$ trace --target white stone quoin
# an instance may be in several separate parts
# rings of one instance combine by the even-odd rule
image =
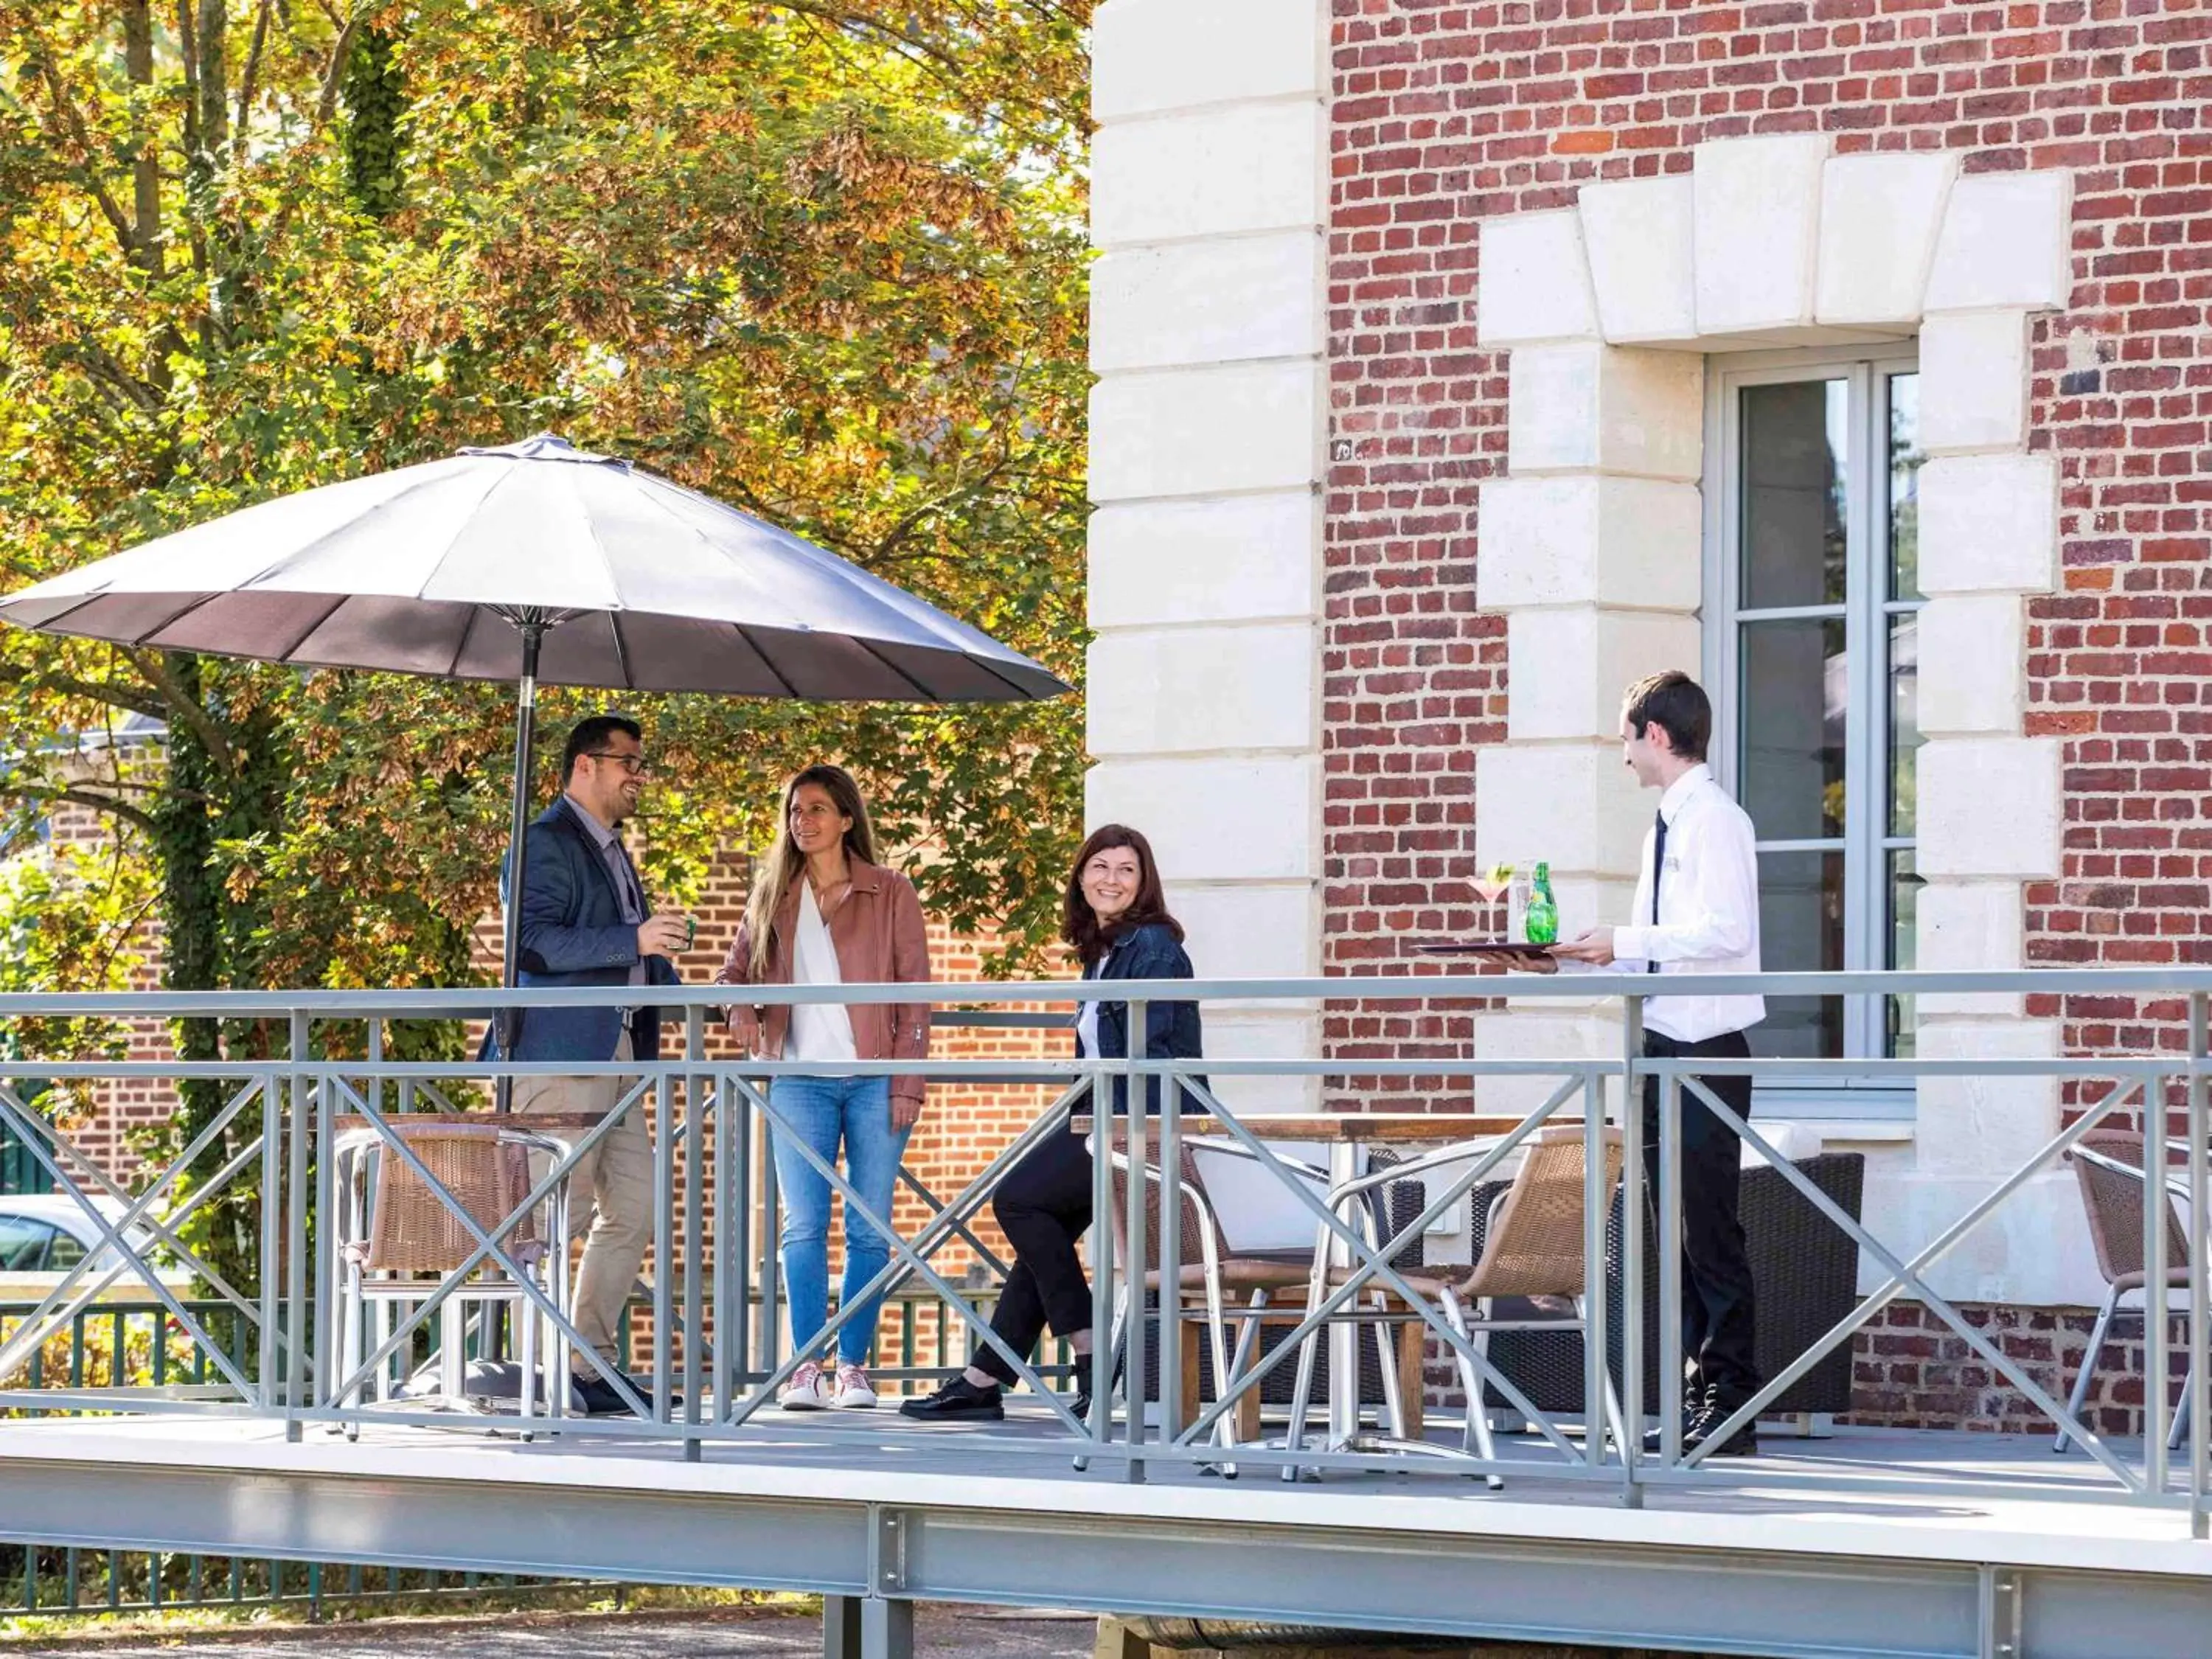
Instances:
[[[1706,353],[1919,337],[1923,465],[1919,477],[1920,632],[1919,964],[1934,969],[2021,965],[2021,883],[2058,874],[2061,822],[2058,744],[2025,735],[2025,599],[2056,586],[2057,487],[2052,460],[2025,451],[2030,314],[2067,302],[2071,181],[2063,172],[1962,176],[1954,154],[1833,155],[1825,136],[1720,140],[1698,146],[1690,174],[1584,185],[1577,206],[1483,221],[1477,329],[1485,347],[1509,350],[1508,469],[1481,489],[1477,597],[1506,618],[1510,687],[1507,740],[1477,757],[1477,834],[1481,860],[1547,855],[1580,902],[1603,908],[1632,879],[1651,802],[1625,779],[1613,743],[1620,686],[1662,657],[1694,668],[1704,575],[1702,364]],[[1910,1152],[1876,1161],[1867,1217],[1881,1236],[1906,1249],[1935,1235],[2057,1129],[2057,1093],[2043,1079],[1930,1079]],[[2070,1177],[2061,1171],[2033,1180],[1932,1275],[1938,1290],[1960,1297],[2033,1304],[2092,1301],[2098,1288]],[[2016,997],[1925,998],[1920,1008],[1923,1053],[2023,1055],[2055,1053],[2055,1027],[2023,1019]],[[1477,1051],[1502,1057],[1610,1052],[1613,1028],[1571,1006],[1531,1005],[1479,1018]],[[1485,1103],[1526,1104],[1522,1085],[1498,1084]]]
[[[1096,638],[1088,663],[1088,822],[1126,821],[1152,839],[1201,976],[1281,977],[1317,975],[1321,965],[1320,499],[1326,427],[1327,13],[1320,0],[1106,0],[1093,19],[1092,239],[1101,252],[1093,281],[1089,608]],[[1279,1058],[1319,1053],[1318,1011],[1273,1004],[1206,1007],[1208,1056]],[[1298,1107],[1318,1100],[1317,1083],[1218,1078],[1223,1097],[1245,1106]]]

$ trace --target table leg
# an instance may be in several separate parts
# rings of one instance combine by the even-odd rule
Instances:
[[[1351,1448],[1358,1437],[1360,1419],[1358,1344],[1361,1326],[1341,1317],[1328,1325],[1329,1439],[1331,1450]],[[1331,1187],[1341,1187],[1356,1175],[1357,1143],[1341,1139],[1330,1144]],[[1330,1266],[1348,1267],[1352,1265],[1350,1249],[1332,1233],[1326,1246]]]

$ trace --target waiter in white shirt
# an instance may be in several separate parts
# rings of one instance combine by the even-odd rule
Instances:
[[[1632,925],[1595,928],[1553,949],[1562,962],[1674,976],[1759,972],[1758,880],[1753,823],[1705,763],[1713,720],[1707,694],[1684,673],[1673,670],[1641,680],[1626,691],[1620,723],[1624,759],[1643,787],[1662,791],[1654,825],[1645,837]],[[1689,1361],[1683,1446],[1694,1449],[1762,1384],[1755,1358],[1753,1288],[1739,1213],[1741,1139],[1686,1088],[1682,1092],[1681,1150],[1684,1272],[1684,1352]],[[1650,1057],[1747,1058],[1745,1030],[1765,1017],[1762,997],[1699,995],[1686,991],[1645,1000],[1644,1053]],[[1645,1079],[1644,1143],[1648,1178],[1657,1190],[1659,1079]],[[1752,1079],[1735,1074],[1699,1079],[1736,1115],[1749,1118]],[[1758,1451],[1755,1432],[1747,1425],[1707,1455],[1749,1455]]]

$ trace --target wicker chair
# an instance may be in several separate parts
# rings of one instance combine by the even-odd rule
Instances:
[[[337,1251],[343,1275],[339,1308],[341,1374],[349,1377],[392,1330],[394,1310],[428,1300],[477,1247],[461,1219],[393,1149],[388,1136],[404,1142],[481,1230],[489,1234],[526,1201],[532,1185],[532,1168],[566,1152],[559,1140],[504,1125],[441,1117],[425,1121],[387,1120],[384,1131],[349,1131],[334,1147],[339,1201]],[[518,1407],[524,1420],[536,1414],[538,1345],[544,1322],[514,1278],[489,1260],[440,1304],[440,1390],[448,1400],[462,1397],[466,1309],[512,1305],[516,1310],[522,1376],[530,1381]],[[501,1248],[558,1306],[566,1304],[568,1234],[564,1181],[509,1231]],[[391,1378],[383,1365],[367,1382],[371,1397],[384,1398]],[[545,1402],[550,1416],[559,1417],[566,1402],[550,1387]],[[358,1404],[363,1390],[357,1384],[341,1404]]]
[[[1492,1332],[1520,1329],[1581,1332],[1586,1329],[1585,1196],[1586,1136],[1581,1125],[1553,1125],[1542,1128],[1527,1148],[1518,1174],[1493,1202],[1480,1255],[1464,1273],[1431,1269],[1403,1275],[1414,1293],[1441,1304],[1447,1322],[1486,1364]],[[1339,1205],[1376,1187],[1489,1150],[1488,1142],[1450,1147],[1339,1187],[1332,1197]],[[1496,1455],[1478,1367],[1462,1354],[1456,1358],[1469,1405],[1463,1447],[1490,1462]],[[1601,1188],[1609,1194],[1620,1182],[1624,1152],[1619,1131],[1602,1130]],[[1565,1302],[1571,1311],[1530,1318],[1499,1309],[1500,1299],[1539,1298]],[[1293,1402],[1291,1443],[1294,1449],[1303,1436],[1310,1358],[1302,1356],[1300,1382]],[[1387,1291],[1383,1297],[1391,1318],[1411,1322],[1419,1316]],[[1622,1422],[1619,1401],[1607,1383],[1607,1419],[1617,1437]],[[1325,1276],[1331,1287],[1346,1284],[1358,1269],[1339,1267]],[[1321,1304],[1322,1280],[1317,1277],[1309,1310]],[[1493,1490],[1504,1483],[1494,1473],[1486,1478]]]
[[[2068,1156],[2074,1167],[2100,1271],[2108,1283],[2108,1292],[2096,1320],[2068,1406],[2069,1418],[2079,1420],[2109,1328],[2124,1297],[2147,1291],[2148,1276],[2144,1251],[2144,1146],[2142,1135],[2123,1131],[2093,1131],[2083,1134]],[[2164,1200],[2167,1287],[2186,1290],[2189,1273],[2189,1241],[2169,1192]],[[2185,1382],[2182,1409],[2175,1413],[2170,1439],[2176,1444],[2187,1425],[2187,1404],[2193,1390]],[[2074,1437],[2062,1425],[2054,1440],[2053,1452],[2064,1452]],[[2148,1379],[2160,1386],[2165,1379]]]

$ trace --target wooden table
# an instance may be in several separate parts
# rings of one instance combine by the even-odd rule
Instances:
[[[1321,1141],[1328,1144],[1329,1182],[1334,1189],[1358,1176],[1358,1151],[1362,1146],[1448,1144],[1504,1136],[1524,1122],[1522,1117],[1462,1113],[1346,1112],[1301,1114],[1234,1115],[1237,1125],[1262,1140]],[[1352,1321],[1335,1320],[1327,1327],[1329,1346],[1329,1449],[1354,1449],[1360,1444],[1358,1344],[1360,1327]],[[1209,1114],[1184,1114],[1179,1129],[1183,1135],[1218,1138],[1230,1133],[1223,1121]],[[1330,1267],[1352,1267],[1351,1248],[1331,1232],[1323,1245]],[[1079,1134],[1090,1133],[1096,1120],[1085,1115],[1070,1118],[1070,1128]],[[1158,1148],[1159,1131],[1158,1116],[1148,1116],[1146,1137],[1149,1147]],[[1407,1339],[1417,1354],[1425,1342],[1425,1327],[1412,1326]],[[1126,1140],[1125,1119],[1115,1118],[1115,1145]],[[1418,1389],[1419,1366],[1414,1364],[1408,1382]],[[1410,1413],[1418,1395],[1407,1401]]]

